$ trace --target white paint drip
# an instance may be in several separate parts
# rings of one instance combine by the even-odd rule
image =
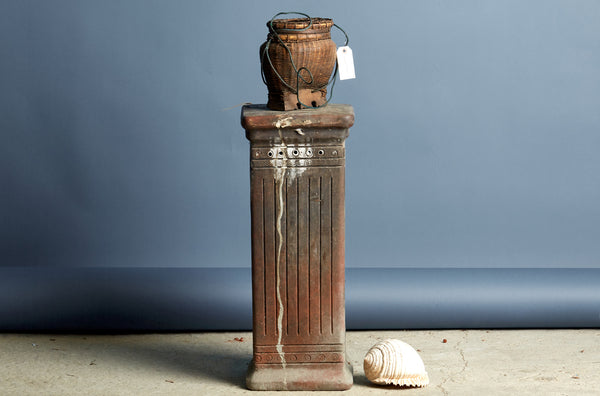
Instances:
[[[276,294],[279,310],[277,321],[278,338],[276,348],[281,360],[282,366],[285,373],[286,361],[282,343],[284,306],[281,295],[280,284],[280,272],[281,254],[283,245],[282,222],[284,208],[283,191],[283,185],[285,181],[286,167],[275,168],[275,174],[276,180],[279,184],[279,203],[276,226],[279,239],[276,260]],[[284,388],[286,384],[285,374],[284,377]]]
[[[279,238],[276,259],[276,296],[279,309],[277,320],[277,330],[278,336],[276,348],[280,358],[284,375],[283,382],[284,389],[287,388],[286,366],[287,364],[283,350],[282,340],[283,330],[283,322],[284,308],[281,293],[280,277],[281,277],[280,271],[281,255],[283,245],[282,222],[284,208],[283,189],[287,167],[286,158],[287,160],[287,148],[282,138],[281,146],[274,146],[275,153],[283,152],[283,158],[279,159],[282,161],[282,166],[277,167],[277,160],[270,160],[275,170],[275,177],[276,183],[279,183],[279,206],[277,209],[277,216],[276,227]],[[280,137],[282,137],[280,126],[276,125],[279,131]],[[281,123],[278,120],[276,124]]]
[[[293,119],[293,117],[285,117],[287,118],[282,118],[276,121],[274,125],[277,129],[279,129],[291,126],[291,122]]]
[[[278,130],[281,140],[281,145],[273,145],[273,152],[277,154],[282,153],[280,157],[271,159],[270,162],[275,172],[275,181],[278,188],[279,197],[277,210],[276,229],[279,240],[276,257],[276,297],[279,310],[277,318],[277,332],[278,336],[277,340],[276,349],[281,361],[284,374],[283,382],[284,388],[287,388],[287,380],[285,372],[287,364],[282,342],[284,307],[281,292],[281,275],[280,271],[281,257],[284,242],[282,228],[282,223],[284,211],[284,192],[283,187],[286,182],[286,174],[288,178],[288,183],[292,183],[297,178],[303,174],[306,168],[302,167],[292,167],[288,168],[287,164],[288,156],[288,148],[283,139],[282,132],[280,128],[291,125],[291,116],[277,121],[275,124]],[[299,160],[300,166],[306,166],[306,160]],[[294,149],[293,145],[290,149]]]

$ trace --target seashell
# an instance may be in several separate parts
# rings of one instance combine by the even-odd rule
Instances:
[[[388,384],[392,384],[400,386],[417,387],[425,386],[429,384],[429,378],[421,358],[414,348],[402,341],[395,339],[387,339],[376,344],[368,351],[364,359],[364,371],[367,378],[373,383],[383,385]]]

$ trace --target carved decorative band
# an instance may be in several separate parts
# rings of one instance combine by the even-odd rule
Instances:
[[[281,167],[290,168],[298,167],[299,168],[322,167],[339,167],[344,166],[344,159],[279,159],[275,160],[255,160],[251,161],[251,169],[259,169],[263,168],[268,169],[283,168]]]
[[[255,147],[251,148],[251,156],[253,160],[257,159],[280,160],[289,159],[287,160],[298,159],[312,159],[335,158],[345,158],[345,149],[343,145],[329,146],[310,146],[288,145],[278,145],[276,144],[268,147]]]
[[[284,353],[284,357],[286,361],[286,364],[303,363],[334,363],[345,362],[344,354],[339,352],[300,352],[296,353]],[[254,353],[254,361],[258,364],[282,364],[281,356],[277,353]]]

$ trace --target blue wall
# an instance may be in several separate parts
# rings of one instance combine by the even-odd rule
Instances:
[[[250,267],[248,145],[239,121],[239,102],[265,103],[267,94],[259,73],[258,47],[266,37],[266,21],[278,11],[295,10],[332,18],[348,32],[359,78],[336,83],[334,102],[353,104],[357,119],[347,142],[346,263],[349,268],[376,267],[511,267],[600,268],[600,1],[382,1],[378,2],[318,1],[276,1],[249,2],[239,1],[39,1],[7,0],[0,2],[0,267]]]

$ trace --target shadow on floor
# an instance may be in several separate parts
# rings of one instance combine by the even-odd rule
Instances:
[[[157,334],[149,340],[145,339],[141,340],[132,338],[129,342],[111,342],[111,338],[104,337],[88,345],[89,350],[98,355],[98,362],[104,360],[113,364],[138,366],[143,365],[150,370],[164,373],[165,380],[169,380],[170,376],[176,377],[184,375],[196,378],[199,383],[207,381],[217,382],[245,389],[245,381],[246,373],[251,357],[251,345],[238,345],[226,342],[219,345],[200,344],[192,340],[170,339],[167,334],[163,342]],[[88,341],[93,340],[94,336],[87,336]],[[244,350],[250,348],[248,352]]]
[[[354,386],[359,385],[363,386],[372,387],[373,385],[366,377],[365,375],[355,374],[354,373],[353,380],[353,384]]]

